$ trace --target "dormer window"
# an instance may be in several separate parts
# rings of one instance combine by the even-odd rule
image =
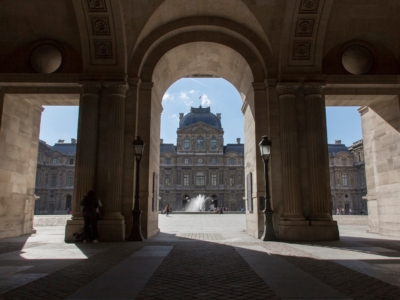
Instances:
[[[204,150],[204,139],[202,137],[198,137],[197,142],[197,150]]]

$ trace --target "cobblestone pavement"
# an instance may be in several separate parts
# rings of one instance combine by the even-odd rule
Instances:
[[[190,243],[176,243],[173,249],[163,262],[145,287],[136,299],[279,299],[263,280],[253,271],[232,246],[202,242],[192,242]]]
[[[316,278],[346,295],[354,299],[400,299],[400,288],[384,282],[375,278],[357,272],[328,260],[324,260],[307,252],[296,249],[285,243],[268,243],[263,245],[271,254],[279,256],[305,272],[310,274]]]
[[[41,277],[37,279],[1,294],[0,299],[64,299],[125,260],[146,245],[160,245],[173,246],[172,250],[161,263],[136,299],[279,299],[279,295],[265,282],[257,274],[238,253],[234,247],[258,245],[266,249],[270,256],[282,259],[304,272],[352,299],[400,299],[400,279],[398,284],[378,279],[379,272],[389,272],[395,281],[400,277],[400,240],[366,233],[366,228],[355,222],[353,227],[349,226],[344,228],[356,228],[347,236],[342,236],[342,241],[310,244],[273,242],[264,242],[250,237],[243,232],[244,216],[238,215],[214,216],[174,216],[160,220],[161,234],[142,243],[107,243],[76,245],[77,249],[86,255],[53,272],[49,271]],[[52,229],[47,237],[25,242],[9,240],[0,242],[0,281],[7,279],[7,263],[17,266],[23,266],[32,264],[29,258],[10,261],[8,257],[13,253],[35,251],[40,252],[44,245],[55,238],[61,239],[56,247],[65,247],[62,241],[62,232],[58,233]],[[371,267],[372,271],[360,272],[353,268],[345,266],[327,254],[332,253],[337,254],[338,250],[341,260],[361,264],[362,268]],[[57,262],[53,252],[52,257],[43,262],[46,266]],[[318,249],[313,252],[306,249]],[[46,253],[42,253],[44,261]]]
[[[1,300],[5,299],[9,300],[22,299],[64,299],[68,296],[94,279],[144,246],[144,244],[132,243],[115,243],[115,246],[89,258],[78,262],[61,270],[40,278],[27,284],[0,295]]]

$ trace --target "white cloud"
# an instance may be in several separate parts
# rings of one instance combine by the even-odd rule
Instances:
[[[183,91],[181,91],[179,97],[183,102],[186,106],[191,106],[193,102],[193,100],[192,102],[188,96],[187,97],[187,92]]]
[[[176,120],[179,121],[179,118],[177,114],[173,114],[172,116],[171,114],[171,118]]]
[[[211,101],[208,97],[208,96],[204,94],[203,96],[202,94],[201,105],[204,106],[210,106],[211,102]]]
[[[190,89],[189,94],[192,94],[196,92],[195,90],[191,90]]]
[[[174,96],[173,96],[167,92],[166,92],[163,97],[162,100],[163,101],[165,102],[169,100],[174,100]]]

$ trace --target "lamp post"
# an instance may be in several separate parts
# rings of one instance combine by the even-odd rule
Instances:
[[[264,241],[272,241],[276,240],[275,233],[273,227],[273,219],[272,221],[273,212],[271,208],[270,194],[269,187],[269,176],[268,172],[269,170],[268,166],[270,154],[272,143],[268,138],[268,136],[262,136],[262,140],[259,144],[261,155],[264,162],[265,183],[266,187],[265,198],[265,210],[263,211],[264,215],[264,232],[261,238]]]
[[[133,141],[134,153],[136,160],[136,175],[135,194],[134,198],[135,198],[134,208],[132,211],[132,215],[133,219],[131,232],[129,237],[125,240],[130,241],[143,241],[144,239],[141,232],[141,212],[139,204],[140,199],[139,194],[139,172],[140,168],[139,167],[141,158],[143,154],[144,146],[145,145],[143,140],[141,140],[140,136],[137,136],[135,141]]]

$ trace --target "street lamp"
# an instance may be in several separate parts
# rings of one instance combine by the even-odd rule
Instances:
[[[259,144],[262,159],[263,159],[264,163],[265,183],[266,187],[265,198],[265,210],[263,211],[264,215],[264,232],[261,238],[264,241],[272,241],[276,240],[275,233],[273,227],[273,219],[272,221],[273,212],[271,208],[270,196],[269,185],[269,181],[268,166],[270,154],[272,143],[268,138],[268,136],[262,136],[262,140]]]
[[[136,160],[136,177],[135,194],[134,198],[135,198],[134,208],[132,211],[132,215],[133,219],[131,232],[129,237],[125,240],[130,241],[143,241],[144,239],[141,232],[141,212],[139,204],[139,172],[140,168],[139,167],[141,158],[143,154],[144,146],[145,145],[143,139],[142,141],[139,135],[133,142],[134,153]]]

